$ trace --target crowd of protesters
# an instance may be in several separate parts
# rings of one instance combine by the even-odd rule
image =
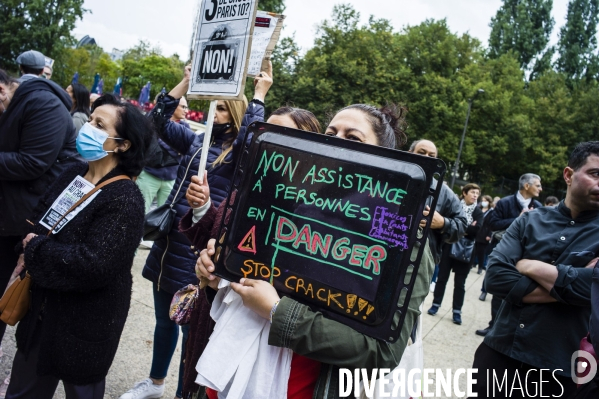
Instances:
[[[114,359],[130,306],[132,283],[131,267],[139,244],[151,248],[141,275],[152,283],[155,323],[152,358],[147,377],[122,394],[121,399],[149,399],[164,396],[167,373],[181,332],[183,340],[175,398],[225,398],[234,389],[243,398],[330,398],[339,396],[339,369],[397,368],[405,359],[406,348],[422,339],[414,333],[422,322],[422,305],[429,291],[434,296],[428,315],[437,315],[453,271],[452,323],[462,325],[466,280],[472,269],[485,274],[479,300],[492,296],[489,325],[475,333],[485,337],[472,362],[479,373],[475,390],[479,398],[488,396],[489,370],[505,373],[510,381],[521,373],[541,373],[543,369],[556,370],[542,391],[554,397],[595,397],[599,389],[597,378],[579,387],[571,380],[571,357],[586,334],[590,349],[599,341],[599,287],[599,271],[595,268],[599,253],[599,142],[579,143],[562,171],[567,193],[562,201],[550,195],[540,204],[541,177],[527,171],[520,177],[518,191],[504,198],[492,197],[474,182],[463,185],[458,197],[446,183],[441,183],[436,209],[426,202],[420,227],[429,227],[429,233],[398,340],[392,344],[363,334],[279,293],[269,282],[245,278],[229,284],[214,275],[215,242],[240,151],[252,138],[247,126],[256,121],[324,134],[386,148],[403,149],[407,142],[405,108],[392,103],[382,108],[366,104],[351,104],[337,111],[324,130],[311,111],[283,105],[265,119],[265,103],[274,78],[271,65],[255,78],[252,100],[218,101],[209,148],[203,148],[203,134],[195,133],[185,121],[190,70],[187,66],[182,82],[157,98],[148,116],[137,107],[109,94],[94,97],[83,84],[73,83],[64,89],[50,80],[52,72],[41,53],[31,49],[16,59],[21,76],[15,78],[0,69],[0,286],[4,288],[26,272],[32,282],[30,307],[16,329],[17,348],[6,398],[52,398],[61,379],[68,399],[104,398],[105,378]],[[234,326],[268,336],[267,341],[250,343],[256,361],[253,371],[243,374],[242,360],[230,330],[216,328],[226,298],[240,303]],[[153,207],[168,204],[175,211],[173,227],[154,242],[142,241],[144,217]],[[168,317],[173,296],[181,288],[203,282],[189,323],[181,327]],[[404,149],[419,156],[438,157],[436,144],[422,137]],[[85,196],[73,206],[61,207],[75,187]],[[208,152],[205,179],[197,177],[201,153]],[[0,340],[7,326],[0,321]]]

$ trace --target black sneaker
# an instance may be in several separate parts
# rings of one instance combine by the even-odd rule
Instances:
[[[486,327],[488,328],[476,330],[475,334],[483,337],[487,335],[490,329],[490,327]]]

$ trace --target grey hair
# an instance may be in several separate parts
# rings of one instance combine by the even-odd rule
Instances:
[[[519,188],[520,190],[524,189],[525,184],[532,184],[533,180],[537,179],[541,182],[541,178],[538,175],[530,173],[525,173],[527,174],[522,175],[519,180]]]
[[[425,139],[420,139],[413,141],[410,146],[408,151],[410,152],[414,152],[415,149],[418,144],[424,140]]]

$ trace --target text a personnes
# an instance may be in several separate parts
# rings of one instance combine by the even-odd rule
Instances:
[[[275,187],[275,199],[281,198],[303,204],[314,206],[323,210],[328,210],[341,213],[348,218],[358,218],[362,221],[369,221],[373,218],[370,207],[353,203],[347,199],[320,197],[317,192],[312,192],[300,186],[312,186],[319,184],[334,185],[336,188],[346,190],[348,194],[355,193],[367,195],[372,198],[383,198],[388,204],[401,205],[402,200],[407,193],[405,190],[392,186],[387,182],[381,181],[365,174],[355,173],[345,173],[341,166],[336,169],[330,169],[313,165],[300,181],[295,175],[300,161],[273,151],[264,150],[254,174],[261,174],[260,179],[254,184],[252,191],[262,192],[263,180],[271,171],[289,179],[289,184],[278,183]]]

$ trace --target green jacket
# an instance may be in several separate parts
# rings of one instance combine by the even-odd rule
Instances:
[[[434,269],[434,262],[429,245],[426,245],[404,322],[399,339],[394,343],[389,343],[364,335],[345,325],[326,318],[319,312],[314,312],[307,306],[287,297],[282,298],[273,317],[269,338],[269,345],[289,348],[301,355],[323,363],[314,393],[313,399],[330,399],[339,397],[339,368],[365,368],[369,370],[376,368],[388,368],[392,370],[398,366],[414,325],[420,313],[419,309],[429,291],[429,287]]]

